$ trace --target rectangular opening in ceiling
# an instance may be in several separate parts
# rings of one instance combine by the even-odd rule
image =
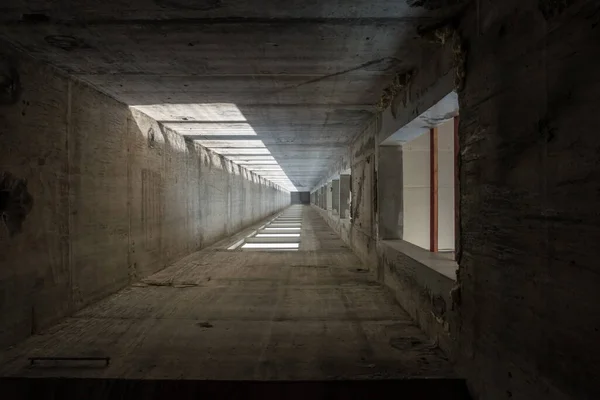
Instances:
[[[260,130],[256,125],[259,121],[249,121],[236,104],[230,103],[198,103],[196,104],[163,104],[137,105],[132,107],[157,121],[161,127],[172,131],[206,148],[243,167],[266,180],[290,192],[295,192],[297,189],[273,155],[261,136],[257,134],[256,130]]]

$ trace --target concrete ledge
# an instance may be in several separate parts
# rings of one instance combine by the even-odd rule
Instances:
[[[440,347],[449,357],[453,358],[454,348],[454,342],[451,337],[455,319],[455,313],[452,309],[451,291],[455,285],[455,279],[448,276],[448,263],[444,263],[434,257],[428,257],[424,254],[429,252],[402,241],[379,241],[378,246],[378,276],[382,278],[383,283],[393,291],[397,300],[400,304],[432,339],[436,340]],[[438,267],[433,269],[430,265]]]
[[[380,243],[403,253],[414,260],[443,275],[455,281],[456,281],[456,273],[458,269],[458,264],[447,256],[439,253],[433,253],[403,240],[385,240]]]

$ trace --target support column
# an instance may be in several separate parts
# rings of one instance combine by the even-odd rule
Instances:
[[[378,171],[378,205],[379,215],[378,226],[379,230],[378,234],[380,239],[385,240],[395,240],[403,238],[404,216],[404,207],[403,196],[404,192],[403,171],[403,157],[402,146],[382,146],[379,148]]]
[[[320,192],[321,202],[320,206],[322,209],[326,209],[326,195],[325,188],[324,186],[320,188]]]
[[[350,175],[340,175],[340,219],[349,219],[350,215],[349,211],[350,195]]]
[[[332,199],[333,195],[332,186],[332,182],[328,182],[326,186],[326,210],[329,212],[333,211],[332,210],[332,205],[333,201]]]
[[[340,216],[340,181],[339,179],[335,179],[333,180],[332,181],[332,211],[333,215]]]

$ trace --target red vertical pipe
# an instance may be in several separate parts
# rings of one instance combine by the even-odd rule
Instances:
[[[455,245],[455,254],[458,254],[459,250],[460,240],[460,193],[459,159],[460,155],[459,134],[459,123],[460,121],[459,116],[455,116],[454,119],[454,201],[455,205],[454,210],[454,223]]]
[[[437,128],[432,128],[430,131],[430,252],[438,252],[438,132]]]

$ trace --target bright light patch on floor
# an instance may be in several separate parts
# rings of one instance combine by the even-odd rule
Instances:
[[[299,247],[299,243],[247,243],[242,246],[243,250],[245,248],[249,249],[253,248],[268,249],[296,249]]]
[[[279,228],[273,227],[266,227],[265,230],[287,230],[298,231],[301,229],[298,227],[283,227]]]
[[[260,233],[255,235],[255,237],[259,238],[264,237],[262,238],[271,237],[300,237],[300,233]]]

